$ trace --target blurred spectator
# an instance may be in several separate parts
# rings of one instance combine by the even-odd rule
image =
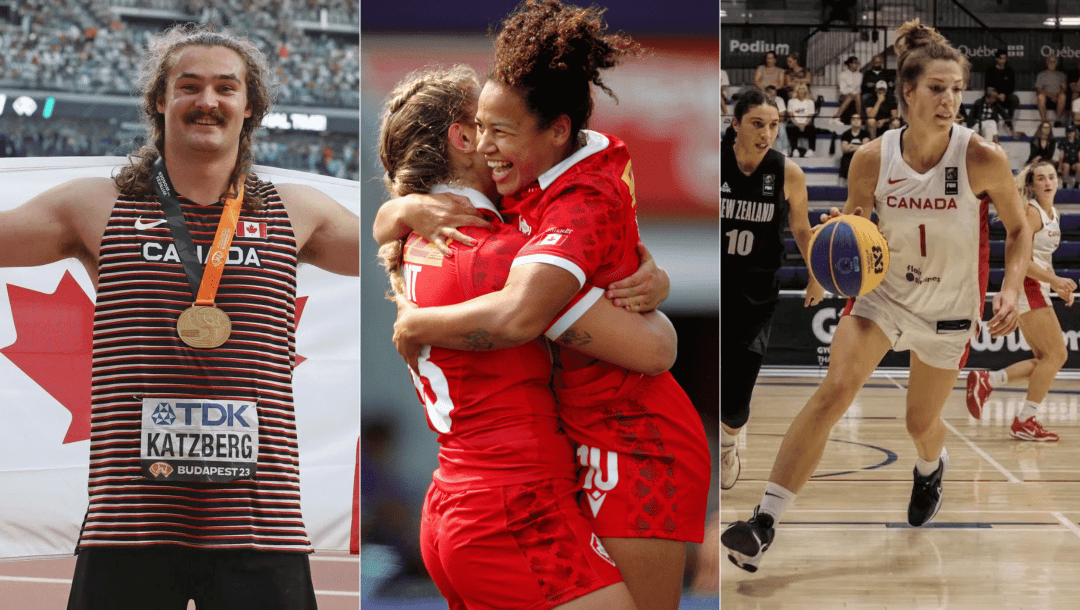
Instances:
[[[809,157],[813,156],[816,149],[817,129],[814,124],[814,118],[816,114],[816,106],[814,100],[810,98],[808,87],[805,83],[800,83],[794,89],[794,97],[787,102],[788,123],[786,130],[790,145],[789,156],[795,156],[795,152],[799,151],[799,156]],[[800,147],[797,140],[804,136],[807,140],[807,148]]]
[[[754,77],[754,86],[765,92],[768,86],[773,86],[778,94],[783,95],[785,84],[785,75],[784,70],[777,65],[777,58],[775,52],[769,51],[764,54],[763,64],[759,65],[755,70]]]
[[[822,29],[828,29],[828,26],[835,21],[840,21],[854,29],[856,24],[857,0],[822,0]]]
[[[842,154],[840,159],[839,172],[839,185],[846,186],[848,182],[848,173],[851,160],[857,150],[866,143],[870,141],[868,134],[863,128],[863,121],[860,114],[853,114],[851,117],[850,129],[841,135],[841,148]]]
[[[789,142],[786,127],[788,119],[787,110],[787,105],[782,97],[778,97],[775,87],[770,86],[766,88],[765,92],[773,96],[777,106],[779,115],[780,122],[777,136],[772,147],[772,148],[785,154],[789,154],[791,150],[791,146]]]
[[[880,132],[887,130],[889,122],[898,115],[898,107],[895,97],[884,80],[879,80],[875,85],[875,96],[867,107],[867,125],[871,139],[876,138]]]
[[[998,49],[995,53],[995,63],[985,71],[985,87],[993,87],[997,94],[998,101],[1005,112],[1005,125],[1013,135],[1024,135],[1015,133],[1013,122],[1016,110],[1019,105],[1019,98],[1015,94],[1015,74],[1012,68],[1007,65],[1008,54],[1005,49]]]
[[[1080,56],[1075,58],[1073,67],[1063,71],[1066,78],[1067,88],[1066,92],[1068,96],[1070,108],[1073,102],[1080,98]]]
[[[1055,125],[1062,126],[1061,114],[1066,111],[1066,79],[1064,74],[1057,69],[1058,61],[1057,56],[1051,55],[1046,58],[1047,68],[1039,73],[1035,79],[1037,103],[1041,121],[1047,121],[1047,109],[1055,109],[1056,117]]]
[[[785,79],[784,88],[785,86],[789,98],[794,95],[796,87],[801,84],[807,85],[808,91],[812,81],[812,76],[808,69],[801,65],[799,55],[793,52],[788,55],[786,60],[787,68],[784,73]]]
[[[1056,141],[1053,135],[1053,129],[1051,123],[1044,120],[1040,124],[1036,132],[1032,137],[1030,141],[1030,153],[1025,165],[1036,159],[1041,158],[1053,162],[1056,149]]]
[[[1074,184],[1073,188],[1080,188],[1080,136],[1078,136],[1078,131],[1074,126],[1070,125],[1065,129],[1065,139],[1061,141],[1059,145],[1061,153],[1058,164],[1061,186],[1061,188],[1067,188],[1067,178],[1071,175],[1074,180]]]
[[[728,75],[724,69],[720,69],[720,93],[721,115],[725,117],[728,113],[727,99],[728,101],[728,93],[727,89],[730,84]]]
[[[850,121],[851,114],[863,114],[862,101],[860,93],[862,76],[859,71],[860,63],[857,57],[853,55],[847,58],[844,65],[846,69],[841,70],[839,76],[839,100],[840,104],[834,117],[839,119],[847,125]],[[853,108],[849,110],[853,103]]]
[[[878,54],[873,57],[870,66],[863,75],[861,88],[863,108],[868,109],[873,105],[877,97],[876,87],[878,82],[885,82],[890,92],[895,85],[890,82],[890,73],[885,67],[885,58],[883,54]]]
[[[985,138],[990,139],[995,143],[999,143],[998,132],[998,121],[1004,120],[1006,116],[1005,109],[1000,105],[998,92],[992,86],[987,86],[983,96],[974,102],[968,120],[968,125]]]
[[[894,116],[891,120],[890,118],[887,128],[888,130],[897,129],[902,129],[906,124],[902,117],[898,116]]]

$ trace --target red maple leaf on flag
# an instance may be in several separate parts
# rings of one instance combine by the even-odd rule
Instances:
[[[69,271],[65,272],[54,293],[48,294],[13,285],[7,285],[12,316],[17,335],[16,342],[6,347],[0,348],[0,352],[55,399],[71,413],[72,419],[62,444],[88,440],[90,436],[93,304]],[[296,318],[298,326],[307,297],[296,298]],[[297,354],[295,367],[307,359]]]

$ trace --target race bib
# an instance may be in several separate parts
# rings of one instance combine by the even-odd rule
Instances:
[[[142,475],[151,480],[165,482],[189,481],[208,482],[222,482],[254,478],[258,459],[258,416],[256,403],[231,400],[205,400],[153,397],[142,400],[141,455]]]

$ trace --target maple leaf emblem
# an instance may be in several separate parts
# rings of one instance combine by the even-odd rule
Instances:
[[[12,316],[17,336],[16,341],[7,347],[0,348],[0,352],[71,413],[72,419],[64,439],[63,445],[90,439],[91,378],[92,360],[93,303],[69,272],[65,272],[54,293],[48,294],[13,285],[7,285]],[[296,298],[296,323],[298,327],[307,296]],[[307,359],[297,354],[295,367]]]

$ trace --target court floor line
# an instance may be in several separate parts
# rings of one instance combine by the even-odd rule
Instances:
[[[1075,535],[1080,537],[1080,527],[1077,526],[1077,524],[1068,519],[1060,512],[1055,511],[1051,513],[1054,517]]]
[[[942,421],[948,430],[958,437],[974,451],[978,455],[1003,475],[1010,483],[1022,483],[1022,481],[990,456],[983,450],[977,446],[974,442],[946,420],[942,417]],[[887,378],[900,389],[906,389],[903,385],[898,382],[894,376],[888,374]]]

